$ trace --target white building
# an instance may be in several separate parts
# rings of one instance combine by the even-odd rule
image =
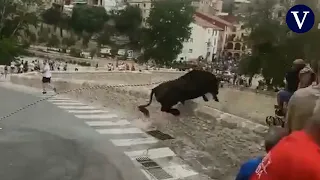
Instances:
[[[149,16],[152,6],[152,0],[129,0],[127,1],[130,5],[139,7],[141,9],[142,17],[142,23],[144,27],[146,25],[146,21]]]
[[[197,11],[214,15],[219,14],[222,12],[223,1],[221,0],[195,0],[191,2],[193,3],[192,4],[196,9]]]
[[[204,60],[211,61],[214,56],[217,52],[219,34],[223,29],[220,28],[198,17],[194,17],[195,21],[189,25],[192,27],[191,34],[191,35],[188,41],[183,43],[183,48],[181,52],[177,57],[177,61],[190,61],[198,59],[201,55],[204,59]]]

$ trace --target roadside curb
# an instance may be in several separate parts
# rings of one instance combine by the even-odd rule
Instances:
[[[200,105],[196,102],[192,102],[193,106],[193,114],[202,119],[208,119],[220,124],[231,129],[240,129],[244,132],[253,132],[259,135],[263,136],[267,131],[268,127],[261,124],[257,123],[252,120],[247,119],[228,113],[224,112],[212,107],[204,105]],[[104,89],[105,83],[101,83],[94,81],[87,81],[81,80],[54,78],[55,84],[60,91],[65,91],[75,89],[85,88],[100,89]],[[120,95],[124,93],[131,96],[135,98],[144,99],[149,99],[149,90],[133,87],[110,87],[109,90]],[[12,75],[10,81],[15,84],[18,84],[33,87],[41,88],[39,77],[34,76],[30,75],[27,76],[18,74],[20,75]],[[89,95],[90,96],[98,101],[103,98],[98,96],[98,95],[90,92]],[[75,93],[80,93],[80,91],[75,90]]]

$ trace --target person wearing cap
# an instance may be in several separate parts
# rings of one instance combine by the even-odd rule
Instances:
[[[312,115],[305,124],[302,130],[294,131],[289,135],[285,137],[265,156],[252,176],[249,180],[320,180],[320,105],[319,90],[318,92],[318,96],[315,101],[312,102],[314,107],[315,108],[311,108]]]
[[[298,89],[299,83],[299,76],[300,70],[302,70],[306,65],[304,60],[300,59],[295,59],[297,60],[293,61],[292,69],[288,72],[286,74],[285,78],[286,82],[286,86],[284,90],[279,91],[277,95],[277,105],[276,114],[279,116],[285,116],[284,105],[288,103],[290,99],[294,92]]]
[[[310,118],[313,114],[313,110],[317,100],[319,99],[320,93],[320,85],[318,84],[312,85],[312,84],[307,87],[297,90],[291,98],[287,108],[286,123],[287,121],[286,127],[290,133],[291,132],[301,130],[302,130],[306,123]],[[310,81],[312,80],[317,81],[318,78],[319,80],[320,74],[320,69],[319,62],[315,60],[312,64],[312,72],[314,76]],[[303,73],[305,72],[300,72]]]
[[[263,158],[263,156],[259,156],[261,157],[258,157],[251,159],[243,164],[240,169],[239,172],[236,177],[236,180],[250,180],[250,178],[254,173],[256,169],[261,162]],[[285,131],[285,129],[278,127],[270,127],[270,128],[265,138],[265,151],[268,153],[281,139],[287,135],[287,131]]]

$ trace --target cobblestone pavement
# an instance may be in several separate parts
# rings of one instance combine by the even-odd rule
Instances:
[[[200,119],[189,113],[188,108],[192,108],[188,104],[181,108],[183,116],[177,118],[167,114],[160,113],[155,102],[149,109],[151,113],[151,118],[144,118],[136,108],[137,104],[145,103],[146,99],[137,99],[131,96],[124,94],[120,95],[111,91],[99,90],[88,92],[76,92],[70,95],[86,102],[112,109],[120,109],[125,112],[122,116],[135,119],[134,125],[144,130],[148,130],[156,128],[175,137],[175,140],[171,140],[164,142],[179,156],[183,159],[197,171],[205,173],[213,179],[222,180],[230,180],[234,178],[241,163],[252,157],[263,154],[263,149],[262,145],[263,139],[262,135],[243,129],[237,129],[231,124],[221,124],[216,119],[210,118]],[[103,99],[89,98],[88,94],[95,94],[97,93],[104,93]]]

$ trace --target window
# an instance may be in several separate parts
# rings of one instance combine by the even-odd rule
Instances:
[[[138,2],[137,7],[140,7],[140,4]]]
[[[189,49],[189,53],[192,53],[194,51],[191,49]]]
[[[144,2],[143,6],[146,7],[146,4]]]
[[[189,42],[193,42],[193,38],[191,38],[190,37]]]

